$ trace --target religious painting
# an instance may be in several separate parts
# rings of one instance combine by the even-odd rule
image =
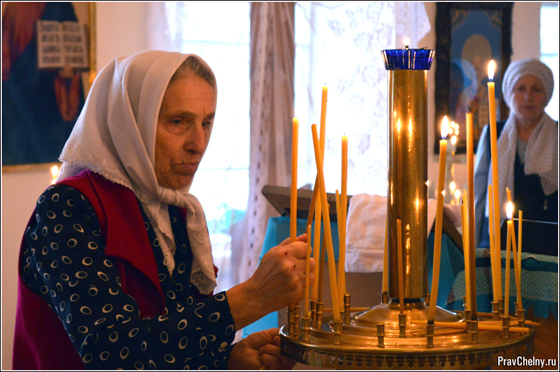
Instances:
[[[94,67],[94,57],[92,41],[94,3],[80,2],[2,2],[2,161],[3,171],[18,169],[58,162],[58,158],[83,106]]]
[[[507,118],[507,107],[501,93],[502,76],[510,62],[512,53],[511,36],[512,2],[458,2],[456,3],[437,3],[436,24],[436,93],[435,134],[436,138],[434,152],[439,154],[440,125],[445,114],[455,124],[451,126],[457,141],[453,149],[456,154],[466,153],[466,113],[471,112],[473,116],[473,150],[476,150],[483,127],[489,123],[488,80],[488,66],[491,60],[495,60],[496,68],[493,79],[495,83],[496,113],[492,113],[498,121]]]

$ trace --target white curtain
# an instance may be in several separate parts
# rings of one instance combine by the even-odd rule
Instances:
[[[250,2],[164,2],[150,4],[148,23],[150,28],[148,44],[149,49],[159,49],[197,54],[204,58],[213,69],[218,83],[218,103],[213,133],[208,148],[195,177],[191,191],[202,203],[208,223],[215,265],[220,269],[218,276],[218,290],[228,289],[238,282],[238,267],[241,261],[241,253],[231,245],[240,240],[233,238],[242,235],[239,219],[246,213],[249,187],[250,121],[249,109],[250,105],[250,81],[249,70],[250,48]]]
[[[327,191],[334,193],[341,188],[341,136],[347,134],[349,147],[348,162],[348,191],[350,195],[361,193],[387,195],[387,74],[381,56],[381,49],[404,48],[403,39],[408,38],[410,47],[424,47],[417,42],[431,29],[423,2],[341,2],[299,3],[296,7],[296,94],[295,109],[300,117],[300,141],[305,147],[300,149],[299,154],[307,154],[307,159],[299,158],[298,184],[313,183],[316,173],[310,130],[303,130],[302,125],[320,124],[321,88],[325,83],[328,88],[328,97],[326,126],[325,177]]]
[[[241,281],[248,279],[257,268],[269,217],[279,215],[261,193],[264,185],[290,186],[290,169],[294,92],[293,88],[295,47],[294,42],[294,3],[278,2],[251,3],[251,150],[249,174],[250,178],[249,199],[241,239],[242,258],[239,273]],[[237,248],[234,239],[233,250]]]
[[[251,2],[251,29],[250,68],[251,99],[250,110],[251,121],[250,140],[249,189],[246,217],[232,228],[232,268],[225,269],[233,275],[233,282],[243,281],[250,277],[258,265],[269,216],[278,215],[260,193],[265,184],[290,186],[291,132],[291,118],[296,114],[300,119],[298,173],[298,188],[309,183],[312,187],[316,174],[310,131],[310,124],[319,124],[322,86],[326,83],[329,89],[326,130],[325,173],[327,189],[331,193],[340,188],[341,135],[346,134],[349,140],[348,194],[362,193],[386,195],[387,169],[387,76],[381,57],[381,49],[402,48],[404,39],[409,38],[409,47],[424,47],[417,42],[431,29],[423,2],[303,2],[299,3]],[[166,12],[164,3],[153,3],[148,22],[151,28],[149,48],[181,51],[186,22],[196,21],[197,15],[185,19],[184,3],[176,2],[172,11]],[[232,84],[226,80],[219,80],[220,87]],[[215,25],[216,29],[223,33],[224,25]]]

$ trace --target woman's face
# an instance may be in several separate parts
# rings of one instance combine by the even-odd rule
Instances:
[[[519,121],[531,124],[537,124],[543,114],[547,103],[547,99],[545,89],[543,83],[536,77],[532,75],[525,75],[518,80],[514,86],[512,93],[513,97],[513,108],[516,118]]]
[[[171,189],[180,189],[190,184],[208,145],[212,129],[215,114],[217,97],[211,85],[203,79],[190,73],[189,76],[172,81],[167,88],[161,106],[157,125],[155,155],[155,172],[159,185]]]

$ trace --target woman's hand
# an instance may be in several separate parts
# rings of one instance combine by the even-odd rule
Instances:
[[[228,369],[233,369],[237,370],[250,369],[254,370],[265,369],[277,370],[282,369],[292,369],[297,362],[281,355],[280,346],[280,338],[278,334],[279,328],[270,329],[254,333],[245,338],[235,345],[231,352],[228,364]]]
[[[227,291],[227,296],[233,318],[236,325],[236,329],[240,329],[271,312],[279,310],[303,299],[305,291],[305,271],[307,240],[307,235],[303,234],[291,243],[289,239],[284,240],[281,244],[273,248],[264,255],[259,266],[251,278]],[[316,265],[315,260],[310,258],[310,286],[315,279],[312,272]]]

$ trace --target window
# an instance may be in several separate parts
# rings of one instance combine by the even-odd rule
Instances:
[[[213,68],[218,84],[218,95],[217,108],[213,131],[208,148],[197,172],[190,192],[199,199],[204,209],[209,229],[215,265],[220,268],[217,292],[228,289],[234,285],[228,274],[236,268],[230,267],[231,247],[231,227],[244,216],[247,203],[249,184],[248,178],[250,129],[249,116],[250,100],[249,53],[250,31],[250,4],[243,2],[165,2],[165,11],[168,22],[168,31],[175,50],[185,53],[193,53],[199,55]]]
[[[559,102],[558,93],[559,85],[558,81],[559,77],[559,40],[558,35],[559,21],[558,2],[543,2],[541,6],[541,28],[540,32],[541,46],[541,60],[551,68],[554,76],[554,90],[553,95],[548,105],[545,110],[549,116],[555,120],[559,119]]]
[[[316,175],[316,168],[310,129],[311,124],[320,124],[322,85],[327,84],[328,95],[324,168],[326,188],[328,192],[333,193],[341,188],[341,141],[344,134],[348,136],[348,195],[362,193],[387,195],[387,75],[381,55],[383,49],[401,47],[404,38],[409,38],[412,47],[417,47],[418,40],[429,31],[430,26],[423,3],[402,2],[297,2],[295,10],[295,37],[296,41],[295,74],[295,114],[300,117],[298,173],[298,187],[308,184],[313,185]]]

